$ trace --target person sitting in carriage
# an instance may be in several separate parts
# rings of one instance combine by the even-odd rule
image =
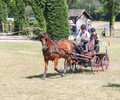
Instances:
[[[99,45],[100,39],[99,35],[94,31],[96,31],[95,28],[91,28],[91,33],[92,33],[90,37],[90,43],[93,43],[91,42],[94,38],[94,51],[95,49],[97,54],[99,51]],[[88,47],[89,49],[89,46]]]
[[[90,34],[86,29],[86,25],[84,24],[81,25],[81,30],[78,34],[77,39],[76,37],[75,41],[79,39],[81,36],[81,41],[78,45],[78,47],[83,47],[83,51],[88,52],[88,46],[90,39]]]

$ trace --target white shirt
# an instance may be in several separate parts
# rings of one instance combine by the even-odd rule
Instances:
[[[78,34],[77,38],[81,37],[81,39],[91,38],[90,37],[90,33],[87,31],[84,32],[86,33],[82,33],[81,30]]]

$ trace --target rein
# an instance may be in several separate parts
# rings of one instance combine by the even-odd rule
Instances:
[[[42,52],[47,54],[54,53],[59,55],[60,54],[62,55],[72,57],[70,55],[62,53],[61,52],[61,50],[63,50],[67,53],[69,52],[74,54],[74,52],[67,50],[63,48],[61,48],[61,47],[57,40],[51,40],[52,44],[51,44],[47,46],[48,43],[48,38],[49,40],[48,36],[47,36],[43,34],[40,36],[40,38],[45,37],[46,37],[47,41],[46,40],[47,43],[42,45],[47,47],[41,51],[44,51]],[[57,51],[54,43],[56,43],[58,45],[59,49],[59,51]],[[52,50],[50,51],[46,50],[52,45]],[[73,47],[71,41],[67,40],[71,45],[73,49]]]

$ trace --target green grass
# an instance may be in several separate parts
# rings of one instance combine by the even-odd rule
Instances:
[[[102,38],[101,42],[106,41],[107,43],[109,39],[111,39],[112,45],[113,46],[108,47],[108,50],[110,58],[110,66],[108,72],[102,72],[102,71],[97,75],[93,75],[90,70],[90,68],[85,69],[85,68],[82,69],[83,71],[79,73],[75,73],[67,74],[66,77],[61,77],[61,75],[55,72],[54,69],[54,64],[50,61],[48,68],[48,72],[46,80],[44,81],[40,79],[44,71],[44,62],[42,53],[41,48],[41,43],[37,42],[0,42],[0,100],[119,100],[120,98],[120,49],[120,39],[118,38],[110,38],[106,38]],[[64,59],[60,59],[58,67],[63,68]],[[101,51],[105,50],[103,46],[101,46]],[[99,44],[102,45],[102,43]]]
[[[116,29],[115,32],[116,32],[115,36],[118,37],[120,37],[120,29]],[[99,28],[97,33],[102,37],[102,34],[101,33],[105,30],[100,28]],[[106,28],[106,36],[110,36],[108,30]]]

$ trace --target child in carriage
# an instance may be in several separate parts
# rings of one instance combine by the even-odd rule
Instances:
[[[90,37],[90,41],[92,41],[94,38],[94,51],[95,49],[97,54],[99,51],[99,46],[100,38],[98,34],[96,34],[95,29],[96,28],[91,28],[91,33],[92,33]]]

